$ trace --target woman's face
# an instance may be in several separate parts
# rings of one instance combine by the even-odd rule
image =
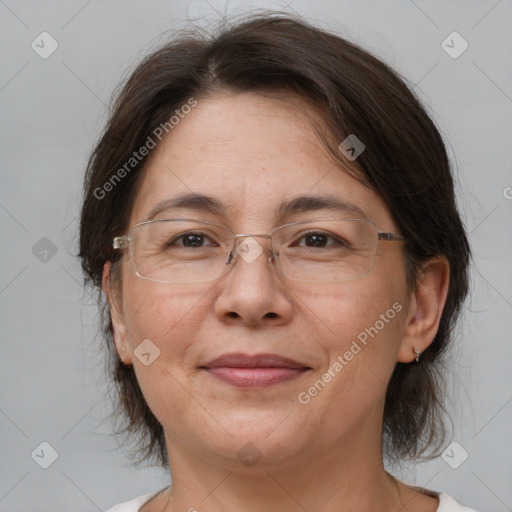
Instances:
[[[189,284],[162,284],[137,277],[127,255],[122,262],[122,283],[114,312],[115,340],[120,357],[133,365],[147,403],[164,428],[171,459],[175,450],[184,450],[228,467],[267,463],[293,464],[295,456],[308,457],[336,452],[337,447],[357,446],[361,439],[380,439],[385,388],[402,349],[408,302],[401,242],[380,242],[374,270],[365,277],[347,282],[321,283],[294,281],[282,277],[268,259],[268,240],[257,238],[264,251],[251,263],[239,257],[229,271],[217,281]],[[184,217],[224,224],[237,233],[263,234],[284,223],[326,217],[347,216],[345,211],[308,208],[278,216],[280,206],[301,196],[329,196],[356,204],[381,231],[398,231],[383,200],[336,165],[320,142],[303,112],[314,113],[298,99],[279,100],[252,93],[223,93],[200,101],[154,149],[132,211],[130,227],[146,220],[157,204],[184,194],[199,194],[213,198],[223,209],[213,212],[196,203],[165,209],[156,215],[156,219]],[[231,376],[237,371],[222,369],[213,372],[208,363],[222,355],[237,353],[244,355],[271,354],[294,360],[307,370],[275,370],[276,375],[294,376],[266,386],[260,381],[272,370],[240,370],[242,381],[229,381],[218,375]],[[256,379],[251,387],[244,380],[252,375]]]

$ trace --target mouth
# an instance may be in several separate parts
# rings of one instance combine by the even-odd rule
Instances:
[[[249,355],[237,353],[223,355],[200,367],[213,377],[236,387],[249,388],[262,388],[290,381],[303,375],[313,368],[296,361],[273,354],[265,354]]]

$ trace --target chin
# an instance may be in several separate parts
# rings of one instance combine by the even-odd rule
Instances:
[[[207,449],[214,451],[226,458],[230,466],[234,463],[238,471],[241,467],[253,468],[257,463],[261,466],[268,466],[283,463],[295,456],[301,451],[301,446],[307,446],[308,442],[305,436],[304,424],[300,425],[284,420],[290,411],[279,414],[257,414],[250,412],[239,414],[227,423],[223,420],[221,424],[226,425],[227,432],[220,427],[215,436],[205,437],[209,443]]]

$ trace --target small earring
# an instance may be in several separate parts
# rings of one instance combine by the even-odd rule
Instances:
[[[416,358],[415,359],[416,363],[419,363],[419,360],[421,352],[418,349],[414,348],[414,353],[416,354]]]

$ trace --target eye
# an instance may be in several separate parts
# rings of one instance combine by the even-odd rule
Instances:
[[[198,248],[206,246],[215,246],[219,245],[214,242],[207,236],[203,233],[199,232],[188,232],[175,237],[167,243],[168,247],[174,246],[190,248]]]
[[[348,244],[338,237],[335,236],[323,231],[311,231],[311,232],[301,235],[300,239],[300,243],[294,244],[294,245],[310,247],[315,248],[323,248],[331,246],[333,247],[348,246]]]

